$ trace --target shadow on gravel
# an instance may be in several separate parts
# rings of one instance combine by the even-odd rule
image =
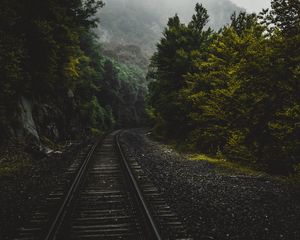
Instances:
[[[122,144],[128,157],[135,158],[141,165],[145,173],[150,176],[155,185],[160,189],[169,203],[181,217],[190,232],[195,239],[207,240],[211,239],[222,240],[300,240],[300,203],[297,192],[290,186],[276,181],[269,177],[258,177],[221,171],[212,164],[204,161],[190,161],[168,148],[148,138],[145,130],[131,130],[125,132],[122,137]]]
[[[25,147],[19,147],[11,149],[1,149],[0,156],[1,159],[0,172],[0,239],[13,239],[16,229],[24,223],[30,216],[33,209],[42,202],[53,188],[65,180],[61,176],[69,165],[71,164],[79,148],[80,144],[76,144],[68,148],[61,154],[52,154],[51,157],[40,156],[35,158],[25,150]]]

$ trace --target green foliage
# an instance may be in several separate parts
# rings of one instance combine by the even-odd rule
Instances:
[[[150,94],[149,101],[156,111],[158,118],[163,119],[162,123],[166,129],[166,134],[174,137],[179,136],[183,137],[184,133],[188,131],[189,127],[186,123],[189,110],[181,96],[178,92],[186,86],[186,82],[184,76],[190,71],[195,59],[202,59],[207,57],[199,51],[206,48],[212,40],[212,31],[209,27],[208,31],[203,29],[208,20],[208,16],[206,10],[200,5],[196,5],[196,12],[191,23],[187,26],[181,23],[179,18],[177,15],[169,19],[168,25],[164,32],[164,36],[157,46],[158,52],[153,56],[151,66],[153,71],[148,74],[149,78],[153,77],[157,78],[150,84]]]
[[[158,127],[165,124],[166,134],[175,138],[181,143],[206,153],[212,154],[221,153],[233,160],[258,164],[273,172],[286,174],[292,172],[300,157],[299,106],[300,102],[299,93],[300,82],[299,73],[300,54],[299,19],[300,8],[298,2],[291,0],[273,1],[272,9],[259,16],[242,13],[232,15],[232,23],[222,28],[217,35],[209,30],[202,30],[207,20],[207,12],[198,4],[192,22],[187,26],[180,24],[179,17],[171,18],[164,36],[158,45],[157,51],[152,60],[152,71],[149,75],[154,79],[150,89],[150,104],[154,109]],[[201,23],[195,24],[197,18]],[[291,12],[287,17],[286,12]],[[173,134],[175,129],[177,134]]]
[[[205,26],[206,26],[209,21],[209,16],[206,9],[200,4],[198,2],[195,7],[195,12],[197,13],[192,16],[192,20],[189,25],[190,25],[190,27],[195,29],[201,32]]]
[[[59,132],[66,137],[78,135],[80,131],[103,131],[113,128],[116,123],[123,126],[129,123],[134,124],[140,123],[144,115],[144,99],[146,88],[143,78],[143,73],[139,68],[108,60],[104,55],[93,30],[97,25],[98,20],[95,15],[99,8],[105,6],[101,0],[73,0],[69,1],[51,0],[38,1],[34,0],[25,1],[3,0],[0,4],[0,71],[1,75],[0,88],[0,130],[3,134],[0,139],[4,139],[12,134],[10,127],[19,121],[19,103],[22,96],[30,98],[36,105],[37,118],[40,124],[46,124],[40,127],[41,131],[52,125],[57,126]],[[54,110],[45,117],[40,114],[48,106]]]

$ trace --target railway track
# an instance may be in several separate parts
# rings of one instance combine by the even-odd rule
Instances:
[[[49,197],[46,206],[38,210],[33,214],[33,218],[28,225],[19,230],[16,240],[42,239],[46,240],[57,239],[151,239],[191,239],[185,230],[184,226],[177,216],[166,203],[156,187],[151,182],[136,161],[128,161],[123,152],[119,141],[120,130],[109,135],[100,144],[99,142],[89,147],[89,151],[85,152],[86,156],[82,164],[76,163],[70,171],[75,175],[74,179],[64,194],[61,188],[58,192],[52,192]],[[47,213],[47,209],[57,209],[54,214]],[[51,201],[52,208],[48,208]]]

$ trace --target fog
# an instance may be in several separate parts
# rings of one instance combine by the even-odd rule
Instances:
[[[112,50],[113,52],[121,46],[132,45],[139,47],[144,54],[148,57],[152,55],[155,50],[155,45],[161,37],[163,30],[167,23],[168,18],[178,14],[182,22],[189,23],[194,12],[194,8],[197,2],[201,2],[208,11],[210,18],[208,25],[217,31],[223,26],[230,22],[230,17],[234,11],[239,12],[245,10],[259,12],[263,7],[267,7],[269,0],[104,0],[106,6],[99,12],[100,24],[97,32],[106,49]]]
[[[210,25],[214,28],[218,28],[227,23],[229,18],[233,11],[237,11],[242,10],[230,0],[104,0],[106,6],[103,11],[104,13],[110,11],[114,8],[123,9],[124,13],[129,10],[136,13],[139,12],[144,12],[146,17],[150,15],[154,16],[165,24],[168,18],[175,15],[176,13],[181,17],[182,21],[186,22],[190,21],[191,17],[194,12],[194,7],[197,2],[202,3],[207,9],[210,15]]]
[[[256,12],[256,13],[260,12],[262,8],[269,8],[270,6],[271,0],[230,0],[239,6],[245,8],[247,11],[252,12]]]

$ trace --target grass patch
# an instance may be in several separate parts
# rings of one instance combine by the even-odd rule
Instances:
[[[290,184],[295,185],[299,187],[300,187],[300,164],[297,164],[295,167],[295,172],[289,176],[285,176],[279,177],[279,180],[281,180]]]
[[[293,185],[299,188],[300,186],[300,163],[295,168],[295,172],[289,176],[275,175],[271,175],[264,169],[259,167],[252,164],[242,163],[231,161],[222,156],[221,154],[216,156],[208,155],[200,153],[196,153],[191,149],[193,148],[186,145],[180,144],[174,141],[168,141],[160,135],[152,133],[148,135],[152,140],[157,141],[163,144],[166,148],[171,149],[181,154],[184,154],[188,160],[195,161],[205,161],[210,163],[217,167],[217,170],[222,171],[225,173],[236,174],[241,174],[251,176],[269,176],[267,177],[276,181],[290,185]]]
[[[239,174],[250,175],[255,176],[262,175],[265,173],[263,172],[258,170],[251,166],[246,165],[239,163],[229,161],[226,159],[221,157],[215,156],[210,156],[203,154],[188,154],[187,156],[189,160],[198,161],[205,161],[210,163],[220,168],[221,169],[232,171]]]
[[[21,149],[8,149],[2,148],[0,151],[0,178],[5,177],[14,176],[18,175],[18,173],[22,172],[31,167],[32,167],[32,160],[28,154]]]
[[[4,163],[0,164],[0,178],[3,177],[12,176],[10,175],[15,175],[20,172],[30,167],[31,165],[32,164],[28,161],[20,161],[16,162]]]
[[[57,143],[55,143],[51,140],[45,137],[41,137],[41,139],[40,137],[42,145],[56,151],[62,150],[63,149],[63,145],[61,145]]]
[[[295,173],[288,176],[269,175],[269,174],[250,165],[247,165],[240,163],[230,161],[221,157],[215,156],[210,156],[203,154],[198,154],[192,153],[194,154],[188,154],[187,157],[189,160],[196,161],[205,161],[210,163],[216,166],[220,170],[226,170],[234,173],[235,174],[241,174],[251,176],[268,176],[273,179],[279,182],[289,184],[289,185],[300,186],[300,164],[297,165],[295,169]]]

